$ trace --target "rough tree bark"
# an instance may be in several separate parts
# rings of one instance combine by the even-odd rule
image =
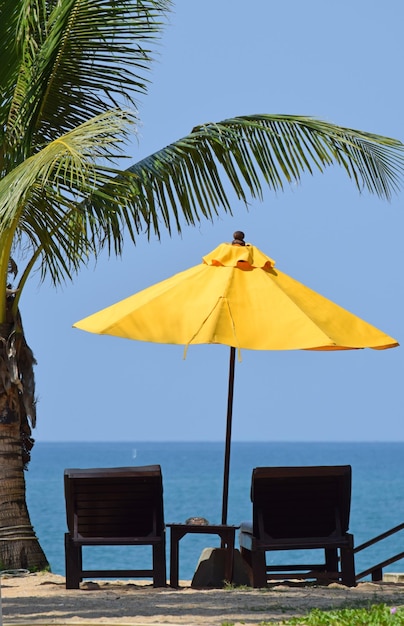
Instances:
[[[31,350],[26,343],[19,313],[13,320],[12,309],[14,295],[11,291],[7,299],[7,322],[0,325],[0,570],[24,568],[33,571],[48,569],[49,564],[32,527],[26,502],[26,489],[24,473],[30,459],[30,452],[34,442],[31,436],[31,426],[35,427],[35,399],[34,370],[35,360]]]

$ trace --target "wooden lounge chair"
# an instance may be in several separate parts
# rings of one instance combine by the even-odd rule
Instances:
[[[255,468],[252,475],[251,498],[253,505],[253,524],[241,524],[240,533],[240,545],[241,553],[248,566],[252,587],[265,587],[269,579],[312,579],[325,582],[338,581],[348,586],[356,586],[353,546],[353,536],[348,533],[351,495],[351,466],[291,467],[265,467]],[[273,562],[275,551],[286,550],[310,550],[313,549],[324,549],[324,563],[312,564],[276,565]],[[271,552],[271,565],[267,565],[266,552]]]
[[[106,577],[112,578],[123,577],[152,577],[154,586],[161,587],[166,586],[166,559],[162,477],[160,465],[153,466],[91,469],[66,469],[64,473],[67,521],[68,531],[65,536],[66,589],[77,589],[83,578]],[[152,545],[152,568],[143,570],[138,569],[124,570],[83,570],[82,546],[113,546],[122,545]]]

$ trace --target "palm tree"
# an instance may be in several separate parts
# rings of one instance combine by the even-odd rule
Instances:
[[[159,236],[162,229],[179,231],[203,218],[212,219],[220,210],[231,211],[223,180],[244,203],[251,197],[261,197],[264,185],[275,190],[299,179],[304,172],[322,171],[332,163],[341,166],[357,186],[387,199],[398,188],[404,167],[403,145],[395,140],[299,116],[252,115],[196,126],[189,135],[126,169],[122,167],[125,145],[136,125],[136,96],[147,92],[146,74],[152,60],[153,43],[164,25],[172,0],[0,0],[1,91],[0,194],[0,568],[44,569],[48,563],[31,526],[25,498],[24,468],[28,462],[33,442],[31,431],[36,419],[33,355],[26,342],[19,312],[19,298],[32,269],[39,268],[42,279],[49,278],[54,285],[73,277],[83,264],[106,248],[110,254],[120,255],[124,236],[136,243],[138,236]]]

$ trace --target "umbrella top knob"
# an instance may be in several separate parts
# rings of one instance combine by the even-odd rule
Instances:
[[[233,235],[233,238],[232,245],[236,245],[245,246],[245,240],[244,242],[245,234],[241,231],[235,231]]]

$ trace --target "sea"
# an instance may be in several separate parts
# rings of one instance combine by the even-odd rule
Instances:
[[[223,480],[224,444],[217,442],[143,442],[63,443],[37,442],[32,452],[32,459],[26,474],[27,500],[32,524],[54,573],[65,575],[64,548],[64,535],[66,527],[63,474],[66,468],[113,467],[158,464],[162,467],[165,523],[181,523],[190,517],[204,517],[213,525],[221,522]],[[252,506],[250,499],[251,474],[254,467],[263,466],[339,465],[351,464],[352,468],[352,494],[350,528],[356,546],[404,522],[404,442],[390,443],[321,443],[233,442],[231,451],[228,515],[228,523],[236,525],[251,519]],[[129,547],[98,547],[84,548],[83,557],[85,569],[117,568],[151,568],[151,548],[147,546]],[[204,548],[220,546],[220,540],[216,535],[194,534],[184,536],[179,545],[179,579],[191,580]],[[356,554],[356,571],[360,572],[404,550],[404,530]],[[300,551],[293,554],[293,562],[300,563],[314,562],[312,553]],[[399,561],[388,566],[385,572],[404,572],[404,561]],[[169,562],[169,530],[167,530],[167,570]],[[292,562],[290,552],[285,562]],[[277,554],[278,562],[283,555]]]

